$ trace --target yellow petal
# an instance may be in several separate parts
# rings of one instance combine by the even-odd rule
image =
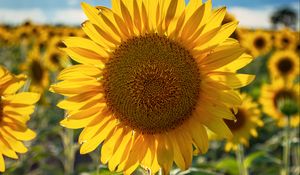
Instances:
[[[190,18],[187,19],[187,21],[184,26],[182,30],[182,38],[188,38],[196,31],[199,26],[200,23],[204,16],[206,8],[205,9],[205,4],[197,8]]]
[[[98,107],[93,107],[95,108],[90,108],[87,110],[82,110],[72,114],[73,115],[68,115],[65,119],[60,122],[60,125],[67,128],[76,129],[82,128],[87,126],[94,118],[99,116],[100,111]]]
[[[176,138],[178,135],[179,134],[172,132],[174,133],[170,133],[169,135],[171,140],[172,140],[174,153],[174,160],[177,166],[182,170],[186,169],[184,168],[186,167],[184,158],[181,152],[179,147],[179,143],[177,142]]]
[[[209,30],[220,26],[223,20],[226,13],[226,7],[222,7],[214,11],[213,12],[209,19],[208,18],[208,23],[206,24],[204,29],[203,32],[205,32],[209,31]]]
[[[96,28],[95,25],[88,21],[85,21],[85,22],[81,24],[83,30],[85,34],[89,36],[92,40],[101,46],[105,48],[111,49],[115,48],[115,43],[113,43],[109,40],[103,36],[101,35],[102,34],[106,36],[108,35],[103,32],[101,34],[99,32]]]
[[[165,18],[165,29],[167,29],[170,23],[170,22],[175,16],[178,5],[178,0],[171,0],[169,5],[167,11]]]
[[[100,103],[102,98],[103,98],[103,94],[99,92],[99,93],[98,93],[94,91],[90,92],[87,92],[83,93],[70,97],[69,97],[64,100],[59,102],[57,105],[60,108],[70,110],[77,110],[81,109],[86,105],[92,103],[95,105],[93,106],[99,106],[98,103]]]
[[[219,83],[223,83],[230,87],[235,89],[236,88],[240,88],[249,84],[254,80],[255,76],[253,75],[243,74],[239,74],[227,72],[224,72],[220,73],[214,73],[210,74],[210,78],[211,78],[215,80],[219,81]]]
[[[140,10],[137,0],[133,0],[133,6],[134,14],[133,12],[134,16],[133,14],[134,18],[134,23],[136,28],[138,29],[139,33],[139,35],[142,31],[142,22],[141,17]]]
[[[80,154],[85,154],[90,152],[96,149],[104,140],[116,125],[118,123],[114,120],[111,120],[105,125],[99,129],[98,130],[93,138],[90,139],[83,143],[80,149]]]
[[[16,152],[20,153],[24,153],[27,152],[27,149],[22,142],[19,141],[14,138],[9,134],[4,131],[2,131],[4,130],[0,128],[0,132],[3,137],[7,142],[12,149]]]
[[[15,104],[30,105],[36,103],[40,98],[40,94],[29,92],[22,92],[14,95],[10,95],[5,97],[4,101],[8,102],[10,104]]]
[[[209,129],[214,132],[221,137],[226,138],[232,138],[233,136],[230,130],[223,120],[223,119],[212,117],[208,120],[204,121],[203,120],[204,125],[208,127],[208,129]],[[204,116],[203,116],[201,117],[206,117]]]
[[[3,130],[4,130],[12,135],[17,139],[19,140],[28,141],[34,139],[36,137],[36,133],[30,129],[27,128],[25,131],[20,131],[11,129],[10,127],[4,126],[3,125]]]
[[[210,54],[204,58],[200,60],[200,67],[201,65],[203,69],[208,70],[214,70],[224,66],[225,65],[235,60],[241,56],[244,52],[246,50],[238,45],[234,45],[236,46],[229,46],[225,49],[219,50],[221,51],[216,51]]]
[[[84,12],[89,19],[93,24],[95,24],[100,27],[107,33],[109,33],[113,40],[120,43],[121,41],[121,40],[120,36],[116,35],[116,33],[108,27],[101,17],[102,16],[97,13],[99,13],[97,9],[88,4],[84,2],[82,2],[81,5]]]
[[[89,50],[90,52],[94,52],[100,56],[102,57],[102,59],[101,61],[105,63],[106,61],[105,57],[106,58],[110,57],[109,56],[108,52],[103,48],[94,42],[92,40],[79,37],[68,37],[63,40],[64,44],[68,47],[75,48],[81,48],[85,50]]]
[[[130,3],[129,1],[125,2],[121,0],[120,3],[120,7],[122,15],[123,18],[126,24],[126,28],[127,26],[128,28],[131,32],[131,34],[134,34],[133,24],[132,17],[129,10],[125,5],[124,3]]]
[[[217,35],[210,40],[210,42],[208,42],[205,44],[198,47],[199,50],[203,50],[203,49],[218,45],[225,41],[225,40],[229,38],[229,37],[235,30],[238,24],[238,22],[236,21],[228,23],[227,23],[223,25],[222,26],[220,30]]]
[[[1,148],[0,155],[2,151],[2,154],[6,156],[14,159],[18,159],[18,155],[11,149],[6,141],[0,136],[0,150]]]
[[[206,130],[200,122],[197,122],[197,120],[192,120],[190,121],[189,122],[189,129],[191,133],[192,138],[195,144],[202,154],[206,153],[208,149],[208,142],[209,144],[207,132]]]
[[[60,72],[57,78],[57,80],[62,80],[77,77],[91,76],[94,77],[100,77],[102,73],[101,69],[98,68],[94,66],[88,65],[78,64],[80,65],[76,65],[66,68]]]
[[[247,54],[242,54],[239,58],[224,66],[218,69],[218,71],[234,71],[238,70],[242,68],[248,64],[253,61],[253,57]]]
[[[169,174],[171,168],[173,163],[174,155],[173,146],[167,135],[166,135],[160,134],[162,135],[157,135],[156,138],[158,140],[157,157],[158,164],[162,167],[162,170],[163,174]]]
[[[108,116],[99,115],[99,117],[94,118],[89,124],[89,125],[84,128],[80,134],[78,140],[79,143],[81,144],[89,140],[96,135],[97,131],[99,128],[103,128],[105,124],[107,124],[111,118],[112,117]]]
[[[107,138],[103,144],[103,145],[101,149],[101,161],[103,164],[107,164],[108,160],[109,161],[113,154],[119,146],[118,141],[120,144],[120,142],[123,138],[122,136],[123,132],[123,128],[117,128],[113,133],[112,135]]]
[[[104,58],[93,51],[85,49],[72,47],[73,48],[66,48],[60,49],[66,52],[72,59],[79,63],[85,64],[88,65],[93,65],[97,67],[102,68],[104,67],[103,62]]]
[[[133,140],[132,131],[131,131],[124,132],[123,137],[123,138],[120,143],[118,148],[111,158],[108,163],[108,167],[110,171],[114,171],[118,166],[118,171],[123,171],[124,169],[125,163],[131,150],[133,144]],[[119,164],[123,162],[123,164],[121,165]]]
[[[5,170],[5,166],[4,157],[3,159],[2,151],[0,151],[0,172],[4,172]]]

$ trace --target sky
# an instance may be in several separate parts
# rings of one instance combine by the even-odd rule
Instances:
[[[80,25],[86,18],[81,9],[80,4],[81,0],[0,0],[0,23],[19,24],[27,20],[30,20],[36,23],[46,24],[57,24]],[[300,0],[212,0],[214,7],[226,6],[229,12],[235,15],[240,22],[240,26],[254,28],[270,28],[271,24],[269,20],[272,12],[279,8],[288,6],[293,8],[299,12]],[[84,0],[84,1],[93,5],[98,5],[111,7],[110,0]]]

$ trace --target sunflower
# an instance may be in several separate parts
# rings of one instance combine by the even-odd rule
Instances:
[[[10,157],[8,158],[18,159],[18,155],[15,153],[23,153],[27,152],[27,149],[22,142],[30,140],[34,138],[36,134],[31,130],[27,128],[26,123],[30,119],[29,115],[33,113],[34,109],[34,105],[39,99],[39,94],[29,92],[25,92],[17,93],[17,92],[24,84],[26,77],[23,75],[15,76],[8,72],[4,67],[0,66],[0,172],[5,172],[5,165],[3,156]]]
[[[4,27],[0,26],[0,46],[6,46],[12,42],[11,39],[12,38],[11,34],[8,29],[7,29]]]
[[[275,36],[275,46],[277,49],[284,50],[292,50],[296,47],[296,43],[299,38],[297,39],[293,32],[291,30],[287,29],[283,29],[282,31],[278,32]]]
[[[274,79],[282,78],[287,79],[294,80],[297,75],[298,77],[299,73],[299,57],[295,52],[291,50],[286,50],[288,51],[278,51],[273,54],[268,63],[268,67],[272,77]]]
[[[49,87],[49,73],[45,66],[40,54],[39,49],[38,47],[34,47],[29,53],[24,64],[21,65],[21,70],[22,70],[26,71],[29,77],[31,82],[30,85],[30,91],[35,92],[42,92]]]
[[[299,89],[300,88],[299,84],[295,84],[291,81],[287,82],[286,81],[282,81],[282,79],[278,79],[271,84],[267,84],[262,87],[262,94],[260,98],[260,102],[263,106],[263,111],[268,115],[278,121],[278,126],[281,127],[285,126],[287,123],[287,118],[280,112],[279,105],[280,101],[285,100],[292,100],[299,107],[300,98]],[[294,127],[298,127],[299,125],[299,113],[292,116],[288,116],[290,117],[290,126]]]
[[[62,49],[71,57],[80,64],[67,68],[60,73],[57,79],[62,81],[50,87],[52,91],[68,97],[59,103],[58,107],[67,110],[68,116],[60,122],[62,126],[73,129],[84,128],[79,137],[81,155],[95,150],[102,142],[101,155],[102,164],[108,164],[109,170],[130,174],[140,165],[154,174],[161,168],[166,175],[172,166],[173,162],[181,169],[187,169],[192,162],[193,148],[204,154],[208,148],[208,139],[205,127],[224,137],[233,137],[222,118],[234,120],[234,116],[229,109],[241,103],[240,96],[233,90],[249,84],[255,77],[251,75],[234,73],[250,62],[253,58],[244,54],[244,50],[235,39],[228,38],[236,28],[238,22],[232,22],[221,25],[227,10],[223,7],[212,11],[212,5],[210,0],[203,4],[199,1],[192,0],[186,6],[184,0],[135,0],[131,1],[121,0],[112,0],[112,10],[105,7],[94,7],[82,2],[83,9],[88,18],[81,26],[90,39],[72,37],[64,40],[66,47]]]
[[[59,50],[55,47],[48,47],[45,54],[44,59],[44,65],[52,71],[56,71],[66,67],[69,65],[70,65],[69,57],[64,53]]]
[[[272,41],[271,36],[269,33],[262,31],[256,31],[254,32],[249,32],[247,37],[242,41],[244,46],[248,49],[252,56],[257,57],[257,56],[261,56],[266,54],[271,51],[272,45]]]
[[[230,151],[231,149],[236,150],[239,143],[247,146],[249,145],[249,141],[250,136],[257,137],[258,133],[257,135],[256,127],[261,126],[259,127],[263,126],[263,122],[260,118],[260,111],[258,107],[258,104],[253,101],[251,97],[245,94],[241,94],[242,101],[243,101],[242,105],[237,108],[237,113],[235,114],[236,120],[237,121],[235,121],[224,119],[225,122],[232,132],[233,134],[233,138],[227,140],[227,142],[225,146],[225,151]]]

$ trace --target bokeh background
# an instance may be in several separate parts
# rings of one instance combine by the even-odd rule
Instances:
[[[37,132],[37,137],[32,141],[26,143],[30,150],[17,160],[6,159],[7,170],[4,174],[20,175],[25,174],[38,175],[83,174],[117,174],[108,172],[105,165],[99,165],[99,149],[90,154],[84,155],[79,155],[77,140],[80,130],[73,131],[65,129],[59,125],[59,121],[63,119],[65,114],[56,105],[63,97],[48,91],[49,85],[54,83],[59,72],[63,68],[76,63],[58,49],[64,37],[73,36],[86,37],[79,25],[86,19],[80,7],[80,0],[0,0],[0,63],[15,74],[23,73],[28,75],[29,79],[23,90],[40,92],[42,96],[31,119],[28,124],[30,128]],[[240,22],[239,27],[231,37],[238,39],[251,55],[255,58],[253,62],[241,71],[256,75],[256,79],[251,85],[241,90],[253,98],[261,111],[263,106],[259,102],[263,85],[272,83],[270,71],[268,67],[269,60],[279,51],[295,54],[299,62],[300,47],[299,42],[299,0],[213,0],[214,8],[226,6],[229,12],[225,22],[236,20]],[[248,146],[244,146],[244,162],[249,174],[279,175],[282,167],[282,155],[284,143],[284,128],[279,126],[273,118],[262,112],[261,117],[265,125],[257,129],[257,137],[251,137]],[[193,165],[188,171],[182,172],[174,166],[171,174],[188,174],[211,175],[228,174],[235,175],[239,174],[239,165],[236,159],[235,151],[224,152],[225,140],[212,140],[207,154],[195,156],[193,160]],[[300,168],[299,123],[291,129],[291,158],[291,174],[300,174]],[[111,7],[110,0],[86,0],[89,4]],[[263,50],[254,41],[263,38]],[[294,84],[299,83],[299,71],[296,77],[290,81]],[[285,37],[288,41],[289,47],[283,47]],[[135,174],[144,174],[144,170],[138,169]]]

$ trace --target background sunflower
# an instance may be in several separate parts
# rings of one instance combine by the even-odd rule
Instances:
[[[28,141],[33,139],[36,135],[31,129],[27,128],[26,122],[30,119],[30,114],[34,113],[34,104],[39,100],[40,94],[28,92],[24,92],[16,93],[25,84],[26,77],[23,75],[14,76],[9,72],[2,66],[0,66],[0,124],[0,172],[5,172],[5,163],[3,157],[4,156],[14,159],[18,159],[18,155],[15,153],[26,153],[28,149],[25,146],[21,141]]]

